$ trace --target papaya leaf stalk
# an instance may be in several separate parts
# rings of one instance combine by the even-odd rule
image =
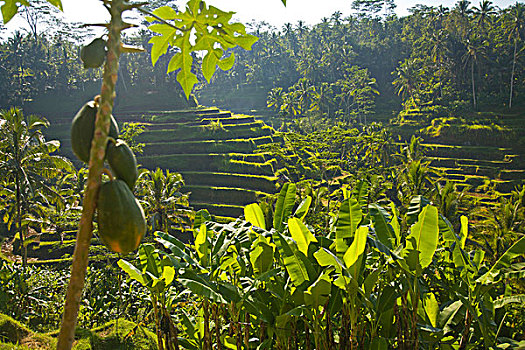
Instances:
[[[111,15],[107,45],[108,50],[104,68],[99,107],[96,118],[94,135],[90,153],[89,169],[83,203],[83,209],[78,231],[71,270],[71,276],[67,291],[62,322],[57,344],[57,349],[62,350],[71,349],[74,339],[78,313],[83,289],[88,261],[89,248],[93,229],[93,218],[96,207],[96,200],[101,182],[101,176],[104,166],[104,159],[110,124],[110,117],[112,112],[115,95],[115,88],[118,76],[118,68],[120,52],[120,32],[130,26],[122,21],[122,13],[126,8],[123,0],[113,0],[110,2],[105,0],[105,5]]]

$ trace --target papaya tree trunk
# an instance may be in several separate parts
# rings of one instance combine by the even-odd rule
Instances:
[[[71,270],[71,276],[67,290],[60,332],[58,338],[57,349],[62,350],[71,349],[74,339],[78,313],[83,290],[88,262],[89,247],[92,236],[93,225],[92,221],[96,206],[96,199],[101,182],[101,178],[110,123],[110,116],[112,112],[115,95],[115,90],[118,74],[118,61],[120,53],[120,32],[129,26],[122,21],[122,12],[126,9],[123,0],[112,0],[108,8],[111,15],[107,45],[108,50],[104,69],[100,103],[96,118],[94,136],[90,153],[89,169],[83,203],[83,208],[78,231]]]

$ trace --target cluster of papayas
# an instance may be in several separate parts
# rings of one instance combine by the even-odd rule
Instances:
[[[98,103],[91,101],[85,104],[77,113],[72,121],[71,132],[71,142],[73,151],[77,157],[85,163],[89,163],[91,145],[94,135],[96,114],[98,110]],[[116,139],[119,134],[119,129],[115,119],[111,116],[109,135],[109,137]]]
[[[112,171],[113,178],[109,181],[102,184],[100,188],[97,201],[98,225],[100,239],[111,251],[126,254],[136,249],[146,231],[146,223],[144,213],[140,204],[134,196],[132,192],[138,177],[137,163],[134,153],[123,140],[118,139],[119,129],[115,119],[111,115],[111,120],[108,143],[106,150],[106,159]],[[91,147],[94,134],[96,114],[99,106],[96,99],[85,104],[73,119],[71,131],[71,142],[74,153],[85,163],[89,163]]]
[[[80,51],[80,57],[84,65],[84,68],[96,68],[101,67],[105,60],[106,56],[106,41],[101,38],[97,38],[87,45],[82,47]]]

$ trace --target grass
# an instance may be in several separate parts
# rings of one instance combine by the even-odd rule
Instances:
[[[54,348],[56,344],[56,340],[50,336],[34,332],[25,325],[4,314],[0,314],[0,349],[49,349]]]
[[[79,350],[95,349],[104,350],[116,350],[125,349],[152,350],[157,349],[156,336],[153,332],[146,328],[124,319],[120,319],[111,321],[99,327],[88,329],[77,328],[75,336],[75,341],[72,349]],[[45,334],[34,332],[25,325],[4,314],[0,314],[0,350],[9,350],[14,349],[18,350],[35,349],[54,349],[56,346],[56,338],[58,335],[58,331],[56,331]]]

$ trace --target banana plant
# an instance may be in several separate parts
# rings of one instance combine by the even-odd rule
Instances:
[[[153,306],[157,339],[159,349],[169,349],[173,348],[178,349],[177,333],[168,310],[169,300],[169,288],[175,277],[175,270],[168,259],[165,258],[161,259],[158,250],[151,244],[142,244],[139,249],[139,255],[140,269],[136,267],[131,263],[122,259],[118,261],[118,265],[128,274],[129,278],[137,281],[149,290],[150,294],[150,300]]]

